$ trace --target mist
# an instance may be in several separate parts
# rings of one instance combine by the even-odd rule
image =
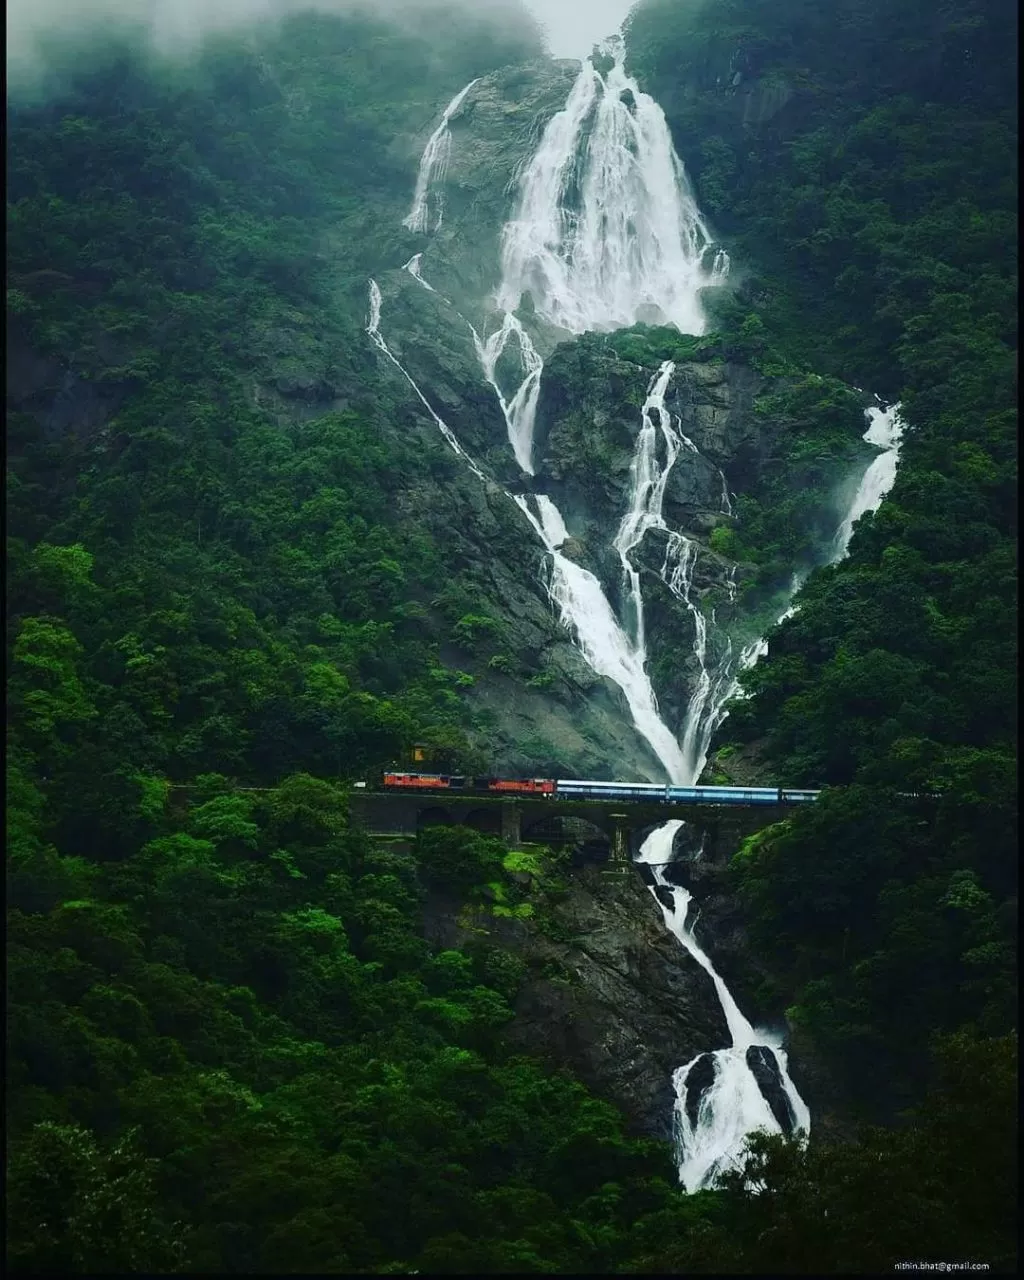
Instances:
[[[543,30],[551,53],[554,57],[582,59],[588,55],[595,44],[618,32],[637,0],[524,0],[526,6],[537,20]]]
[[[125,33],[140,35],[159,55],[186,56],[210,36],[239,33],[270,25],[289,15],[305,11],[376,18],[413,28],[421,26],[429,14],[462,8],[477,21],[485,17],[520,30],[531,27],[541,36],[536,17],[543,5],[537,0],[531,6],[516,0],[264,0],[9,0],[7,7],[7,70],[14,88],[46,71],[48,46],[102,45],[105,37]],[[571,7],[564,1],[556,9]]]

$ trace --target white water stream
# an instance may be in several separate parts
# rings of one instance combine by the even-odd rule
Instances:
[[[443,184],[451,154],[451,138],[449,122],[477,80],[473,79],[449,103],[439,124],[428,140],[421,159],[411,209],[402,223],[411,231],[421,233],[436,230],[442,225],[444,203]],[[433,195],[434,221],[431,229],[431,195]]]
[[[671,860],[673,840],[683,823],[674,819],[653,832],[644,843],[637,860],[648,864],[657,882],[653,890],[667,927],[712,980],[725,1016],[731,1040],[730,1047],[698,1056],[674,1072],[673,1081],[677,1096],[674,1119],[674,1133],[678,1152],[680,1180],[689,1193],[714,1184],[720,1174],[738,1167],[747,1136],[757,1130],[809,1133],[810,1113],[788,1075],[786,1054],[777,1038],[750,1026],[687,923],[691,895],[683,888],[669,884],[664,877],[664,865]],[[768,1078],[775,1103],[774,1109],[751,1066],[752,1058]],[[699,1089],[687,1088],[697,1071],[703,1074]]]
[[[539,394],[543,362],[527,331],[512,312],[506,312],[498,329],[485,342],[471,325],[474,344],[486,378],[495,391],[505,419],[510,443],[518,465],[527,475],[533,475],[532,454],[533,428]],[[520,366],[524,376],[512,398],[507,401],[496,379],[496,364],[513,337],[517,343]]]
[[[575,638],[583,655],[594,670],[617,684],[624,694],[637,730],[650,745],[670,777],[680,776],[683,768],[682,754],[675,737],[660,717],[653,688],[646,671],[646,654],[632,642],[616,618],[599,581],[594,575],[563,555],[559,549],[568,536],[561,515],[551,500],[544,496],[536,496],[537,516],[532,512],[526,498],[517,494],[514,499],[544,543],[552,558],[552,571],[548,589],[551,599],[559,609],[561,621]]]
[[[438,427],[446,441],[453,450],[479,479],[486,481],[486,477],[475,462],[463,448],[448,425],[444,422],[429,403],[418,385],[391,351],[380,333],[382,298],[378,283],[372,278],[369,283],[369,317],[366,331],[372,342],[399,371],[409,384]]]
[[[402,269],[408,271],[411,276],[420,284],[429,291],[436,293],[434,287],[427,282],[422,276],[421,271],[421,265],[422,253],[418,253],[414,255],[404,264]]]
[[[517,311],[528,292],[539,320],[573,334],[648,323],[673,324],[687,334],[704,331],[700,290],[723,281],[729,268],[727,255],[716,249],[694,202],[660,108],[624,73],[621,44],[609,42],[615,65],[603,75],[585,61],[563,108],[552,118],[520,179],[517,204],[502,236],[502,282],[495,296],[499,323],[488,337],[472,334],[484,375],[497,394],[517,464],[533,476],[533,429],[544,362]],[[694,598],[693,577],[701,548],[681,532],[668,529],[662,509],[669,474],[680,458],[698,452],[664,403],[675,366],[664,362],[648,388],[631,468],[630,502],[613,540],[623,571],[625,619],[618,619],[598,579],[560,550],[569,535],[562,515],[547,495],[511,495],[552,558],[548,594],[589,665],[621,688],[635,724],[674,784],[693,785],[704,768],[711,739],[739,687],[735,677],[768,650],[764,640],[751,641],[735,659],[727,637],[709,645],[709,621]],[[748,1135],[757,1129],[808,1133],[810,1115],[788,1075],[786,1056],[776,1038],[751,1027],[687,923],[691,894],[664,878],[680,822],[674,819],[651,833],[638,855],[654,881],[651,888],[668,928],[713,982],[729,1028],[730,1046],[696,1058],[675,1071],[675,1132],[680,1178],[688,1192],[713,1185],[722,1172],[739,1164]],[[657,530],[667,538],[660,578],[685,605],[693,622],[697,673],[679,738],[662,720],[647,669],[641,571],[632,558],[649,532]],[[422,231],[429,227],[428,195],[434,185],[437,227],[441,219],[441,187],[450,147],[447,124],[472,85],[468,85],[448,106],[424,153],[407,227]],[[892,416],[883,440],[879,413],[865,437],[888,449],[870,468],[836,538],[836,559],[845,553],[854,520],[880,502],[894,475],[899,433]],[[484,477],[379,336],[380,292],[371,281],[370,338],[406,377],[450,444],[480,478]],[[510,397],[498,386],[498,363],[512,342],[517,348],[522,379]],[[423,285],[418,254],[404,266]],[[722,474],[722,511],[731,511],[728,483]]]
[[[614,66],[602,75],[589,59],[583,63],[563,109],[549,121],[536,152],[522,174],[517,210],[502,234],[502,281],[496,303],[502,312],[516,311],[525,292],[531,292],[538,314],[549,323],[572,333],[628,327],[639,321],[675,325],[684,333],[699,334],[705,325],[698,293],[726,269],[724,254],[716,254],[677,155],[661,108],[625,73],[622,43],[609,40],[603,50],[614,58]]]
[[[876,510],[885,494],[890,490],[894,482],[903,432],[898,403],[885,410],[874,408],[867,410],[869,425],[862,439],[882,450],[870,464],[856,493],[850,508],[836,535],[832,563],[846,555],[856,521],[865,514]]]

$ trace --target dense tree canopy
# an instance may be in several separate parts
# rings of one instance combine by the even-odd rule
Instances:
[[[821,804],[751,841],[734,860],[735,884],[782,1000],[862,1109],[893,1124],[841,1145],[758,1142],[747,1170],[717,1193],[680,1194],[667,1145],[631,1137],[617,1111],[568,1076],[508,1052],[503,1036],[526,966],[487,933],[488,918],[548,912],[562,890],[551,859],[527,876],[498,841],[462,830],[429,830],[401,854],[348,824],[347,784],[421,743],[471,768],[460,674],[441,654],[479,643],[494,624],[460,590],[432,537],[401,517],[394,496],[452,473],[450,453],[404,441],[362,330],[366,275],[395,258],[411,172],[394,136],[419,130],[470,76],[537,52],[531,23],[453,27],[440,10],[404,33],[367,18],[296,17],[260,40],[211,42],[191,63],[168,63],[112,40],[87,61],[66,50],[51,85],[9,111],[8,824],[8,1262],[20,1272],[868,1272],[914,1256],[971,1257],[1013,1269],[1015,844],[1014,593],[1012,14],[1002,2],[643,1],[631,23],[632,60],[666,109],[705,206],[749,275],[719,314],[719,337],[796,378],[787,412],[849,413],[839,378],[901,400],[909,431],[892,500],[858,527],[847,563],[812,577],[728,723],[735,740],[758,743],[781,780],[829,784]],[[767,493],[740,524],[768,575],[784,562],[788,527]],[[426,902],[476,924],[460,951],[425,942]]]
[[[743,677],[748,697],[734,705],[725,733],[735,742],[752,742],[780,782],[834,786],[821,805],[762,835],[736,859],[736,885],[752,911],[756,936],[793,1000],[791,1016],[810,1029],[863,1102],[887,1110],[917,1091],[929,1033],[969,1026],[995,1036],[1015,1025],[1016,751],[1016,124],[1013,105],[1015,8],[1002,0],[933,5],[846,0],[828,7],[796,0],[709,0],[703,5],[644,0],[630,21],[632,59],[646,86],[661,99],[704,206],[751,269],[726,311],[757,316],[774,345],[900,403],[906,431],[896,484],[879,511],[858,523],[847,560],[809,578],[794,616],[772,634],[768,657]],[[925,792],[929,799],[908,805],[906,792]]]

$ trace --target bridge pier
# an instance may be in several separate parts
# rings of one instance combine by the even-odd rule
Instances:
[[[621,876],[628,873],[631,863],[630,838],[630,825],[628,815],[623,813],[613,813],[608,815],[612,825],[611,854],[606,874]]]
[[[503,841],[511,848],[518,848],[521,842],[521,818],[519,806],[512,802],[504,802],[501,807],[501,833]]]

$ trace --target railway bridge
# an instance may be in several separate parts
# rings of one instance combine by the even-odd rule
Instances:
[[[412,840],[420,829],[433,825],[465,826],[502,838],[511,849],[530,843],[565,845],[571,842],[607,846],[613,862],[628,864],[652,829],[672,818],[680,818],[703,833],[707,852],[732,851],[749,835],[786,817],[791,810],[787,804],[711,804],[654,800],[630,800],[536,795],[496,796],[470,793],[416,793],[352,791],[350,801],[351,815],[371,832]]]

